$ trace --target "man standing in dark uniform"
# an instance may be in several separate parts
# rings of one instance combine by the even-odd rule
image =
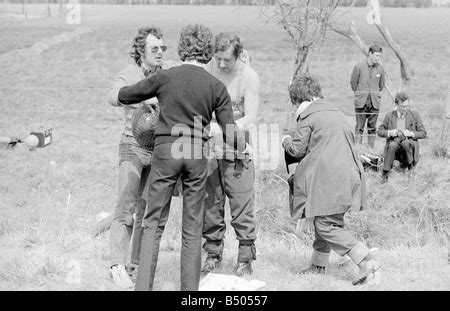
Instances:
[[[362,136],[364,132],[365,124],[367,119],[368,144],[372,149],[374,146],[376,133],[377,127],[376,127],[381,101],[381,93],[385,85],[385,73],[382,63],[381,65],[382,48],[376,45],[372,45],[369,49],[368,56],[366,60],[358,64],[356,64],[352,72],[350,84],[355,96],[354,105],[355,103],[356,123],[355,133],[357,137],[357,143],[362,143]]]
[[[213,52],[213,36],[209,29],[201,25],[188,25],[182,30],[178,47],[178,52],[184,64],[178,67],[159,72],[154,75],[131,86],[123,87],[119,92],[119,101],[124,105],[136,103],[156,96],[160,104],[160,116],[155,133],[155,146],[152,167],[149,178],[148,206],[144,216],[144,232],[140,257],[140,261],[135,290],[152,290],[161,237],[168,219],[171,199],[177,179],[181,176],[183,188],[182,239],[181,260],[181,290],[198,290],[201,265],[201,250],[205,189],[207,173],[207,159],[204,153],[204,145],[208,139],[209,131],[204,129],[209,126],[214,111],[219,125],[223,131],[225,140],[240,152],[245,151],[245,139],[235,129],[230,97],[224,84],[215,78],[202,67],[211,60]]]

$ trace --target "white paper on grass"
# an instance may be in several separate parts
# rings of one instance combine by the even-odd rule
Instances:
[[[199,288],[200,291],[256,291],[260,289],[266,285],[266,283],[255,279],[255,280],[248,281],[240,277],[235,276],[231,275],[219,274],[210,273],[206,276],[200,281]]]

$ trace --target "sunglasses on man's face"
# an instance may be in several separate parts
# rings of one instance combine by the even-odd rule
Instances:
[[[156,53],[161,49],[162,52],[165,52],[167,50],[167,46],[166,45],[162,45],[160,46],[151,46],[150,49],[152,53]]]

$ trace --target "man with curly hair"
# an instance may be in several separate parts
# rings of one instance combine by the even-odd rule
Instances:
[[[151,167],[152,153],[151,149],[138,144],[132,132],[131,126],[132,116],[135,110],[141,105],[158,105],[158,100],[154,98],[131,105],[123,106],[118,100],[118,93],[121,87],[133,84],[151,75],[161,69],[167,69],[176,65],[177,62],[163,61],[163,57],[167,47],[164,42],[162,32],[157,26],[141,27],[133,40],[130,56],[133,60],[116,77],[107,102],[115,107],[123,107],[124,117],[124,128],[119,146],[119,183],[118,187],[119,195],[110,230],[110,247],[111,265],[110,271],[115,284],[124,288],[130,287],[134,285],[129,275],[138,266],[140,248],[143,229],[141,225],[146,203],[142,195]],[[133,237],[130,263],[128,267],[128,252],[131,236]],[[136,220],[132,219],[134,212]]]
[[[220,267],[224,245],[226,226],[224,218],[226,197],[228,196],[232,220],[231,224],[239,241],[238,258],[234,270],[235,275],[252,274],[251,262],[256,259],[256,250],[254,241],[256,240],[256,229],[254,209],[255,194],[254,190],[255,170],[254,165],[251,159],[246,163],[234,155],[233,147],[222,143],[220,129],[216,126],[212,126],[211,141],[215,149],[214,169],[208,179],[203,235],[206,241],[203,246],[207,253],[207,257],[202,268],[204,274]],[[259,104],[259,75],[242,59],[243,45],[237,34],[230,32],[217,35],[215,41],[215,51],[212,61],[208,64],[206,69],[214,76],[225,84],[232,99],[233,117],[240,130],[249,138],[249,130],[255,125]]]
[[[213,51],[213,36],[209,29],[202,25],[188,25],[182,29],[178,47],[178,52],[184,65],[162,71],[131,86],[123,87],[119,92],[119,101],[126,106],[156,96],[160,103],[160,115],[155,134],[155,146],[151,171],[149,178],[148,206],[144,216],[144,232],[140,257],[140,261],[135,290],[152,290],[161,237],[168,219],[171,199],[177,179],[181,176],[183,191],[181,270],[181,290],[198,290],[201,266],[201,250],[205,189],[207,173],[207,155],[204,147],[209,137],[209,126],[214,112],[224,135],[224,139],[242,153],[245,149],[245,140],[235,128],[230,97],[224,84],[215,78],[204,69],[204,65],[210,61]]]

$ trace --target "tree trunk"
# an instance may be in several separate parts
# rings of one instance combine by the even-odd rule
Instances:
[[[409,61],[408,61],[406,56],[403,51],[403,49],[392,37],[388,28],[382,24],[375,24],[375,25],[389,46],[394,52],[400,62],[400,70],[402,82],[400,86],[400,91],[407,91],[407,90],[411,83],[411,79],[413,78],[414,74],[414,69],[410,65]]]
[[[300,74],[308,71],[308,65],[309,47],[307,46],[298,46],[296,50],[296,56],[294,64],[294,72],[291,79],[291,82]]]

